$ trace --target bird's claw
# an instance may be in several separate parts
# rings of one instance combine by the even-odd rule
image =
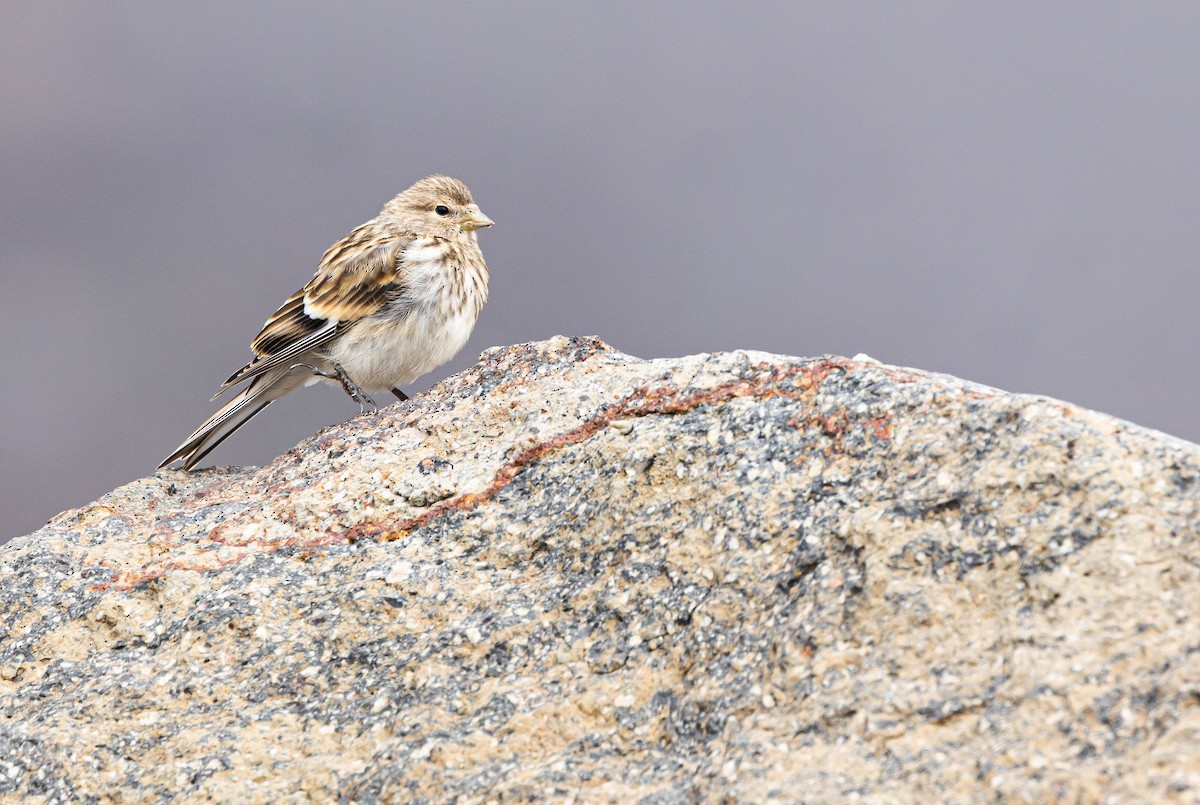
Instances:
[[[336,362],[332,364],[334,371],[332,372],[320,369],[308,363],[298,363],[291,365],[290,369],[302,367],[309,369],[315,375],[329,379],[337,380],[345,391],[360,407],[360,416],[366,414],[369,406],[371,412],[375,413],[379,410],[377,405],[372,398],[351,380],[341,365]]]
[[[379,411],[378,407],[371,397],[367,394],[350,379],[341,365],[336,362],[332,364],[337,378],[346,392],[360,407],[360,416],[367,413],[369,406],[371,413]]]

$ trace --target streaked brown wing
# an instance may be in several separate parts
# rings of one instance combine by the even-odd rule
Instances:
[[[281,351],[289,345],[307,337],[321,329],[327,322],[307,316],[304,311],[304,303],[305,289],[300,289],[289,297],[285,302],[266,322],[262,330],[251,344],[256,358],[268,357]]]
[[[256,357],[228,378],[221,386],[218,395],[229,387],[248,379],[255,377],[324,343],[336,334],[337,322],[309,317],[304,311],[304,288],[292,295],[267,321],[263,329],[251,344]]]
[[[302,289],[293,294],[268,320],[252,344],[255,358],[225,381],[221,390],[264,373],[326,342],[335,335],[340,327],[377,311],[398,293],[399,257],[412,238],[381,236],[376,226],[369,222],[353,231],[326,252],[313,279]]]
[[[411,237],[383,235],[376,224],[368,223],[358,228],[329,249],[323,257],[316,274],[304,289],[304,311],[310,316],[344,323],[362,318],[375,312],[392,298],[400,271],[400,255],[412,241]]]

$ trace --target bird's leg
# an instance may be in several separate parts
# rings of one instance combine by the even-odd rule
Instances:
[[[349,378],[342,366],[334,361],[333,366],[337,378],[348,395],[360,405],[360,415],[366,413],[368,405],[373,412],[378,412],[378,407],[371,397],[369,396]]]
[[[360,415],[366,413],[369,405],[373,412],[378,412],[378,407],[371,397],[367,394],[350,379],[341,365],[333,362],[333,372],[322,370],[310,364],[304,363],[293,364],[290,369],[301,367],[307,368],[315,375],[329,379],[337,380],[348,395],[360,405]]]
[[[409,400],[409,397],[403,391],[398,388],[392,388],[391,391],[401,402]]]

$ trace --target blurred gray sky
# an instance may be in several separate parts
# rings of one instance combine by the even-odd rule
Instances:
[[[1193,3],[598,3],[28,3],[6,3],[0,11],[0,329],[6,346],[0,399],[1,539],[30,531],[58,512],[147,473],[215,408],[207,400],[222,379],[249,358],[248,343],[278,304],[310,277],[323,250],[417,178],[438,170],[465,180],[497,226],[479,238],[492,270],[492,295],[468,348],[453,362],[408,390],[416,392],[471,363],[485,347],[568,334],[596,334],[628,353],[649,358],[746,347],[796,355],[868,353],[886,362],[942,371],[1007,389],[1048,394],[1199,441],[1196,302],[1200,283],[1200,5]],[[287,397],[216,450],[206,463],[266,463],[311,433],[358,411],[339,391],[315,387]]]

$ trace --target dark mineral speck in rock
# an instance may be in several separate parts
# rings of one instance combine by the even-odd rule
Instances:
[[[422,459],[417,463],[416,468],[422,475],[426,475],[453,468],[452,462],[439,457],[427,457]]]

